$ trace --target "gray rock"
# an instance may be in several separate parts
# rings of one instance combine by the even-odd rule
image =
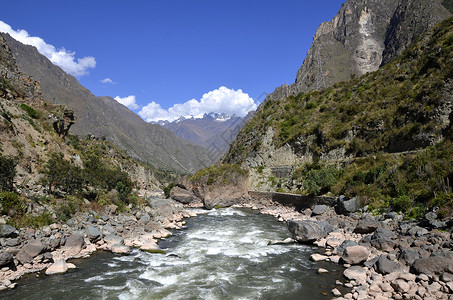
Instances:
[[[422,273],[428,275],[440,275],[446,272],[453,273],[453,260],[449,258],[441,256],[430,256],[432,257],[416,259],[411,267],[411,271],[416,274],[420,274]]]
[[[184,204],[188,204],[192,202],[196,199],[196,197],[193,192],[186,189],[184,189],[178,186],[175,186],[170,192],[170,198],[174,200]]]
[[[328,208],[328,206],[326,205],[316,205],[313,207],[312,214],[315,215],[321,215],[325,213]]]
[[[21,249],[24,251],[33,258],[37,256],[46,250],[46,246],[38,240],[32,239],[28,241],[28,243]]]
[[[16,237],[17,235],[16,230],[17,229],[12,226],[5,224],[4,225],[0,225],[0,238]]]
[[[19,245],[20,243],[20,242],[19,238],[10,238],[5,240],[5,245],[9,247],[14,247]]]
[[[148,214],[144,214],[139,220],[140,223],[144,223],[145,224],[149,222],[150,222],[151,219],[149,215]]]
[[[387,229],[383,228],[377,228],[371,238],[370,244],[378,250],[389,251],[393,250],[395,246],[395,242],[391,240],[395,235],[396,234]]]
[[[68,266],[64,260],[62,259],[60,259],[53,264],[45,271],[46,275],[51,275],[64,273],[68,270]]]
[[[13,256],[10,252],[4,251],[0,253],[0,268],[6,266],[10,265],[13,261]]]
[[[430,232],[426,229],[418,226],[415,226],[410,229],[409,229],[407,233],[410,235],[418,237],[428,234]]]
[[[75,234],[66,238],[65,245],[65,250],[68,255],[75,255],[79,253],[85,244],[85,242],[83,236],[79,234]]]
[[[110,248],[113,253],[119,254],[126,255],[130,253],[130,248],[128,246],[124,245],[121,245],[115,244],[110,247],[112,248]]]
[[[367,248],[359,245],[355,245],[357,246],[352,246],[348,247],[344,250],[343,254],[341,257],[344,262],[348,264],[354,265],[363,263],[364,262],[368,259],[369,254],[370,254]]]
[[[336,252],[340,255],[342,255],[347,247],[355,246],[359,244],[354,241],[348,240],[344,240],[343,243],[336,248]]]
[[[347,268],[343,273],[343,274],[347,279],[351,280],[355,280],[360,283],[362,283],[366,282],[366,273],[365,269],[359,266],[354,266]]]
[[[358,223],[354,230],[355,233],[366,234],[368,234],[374,232],[379,226],[380,225],[378,221],[375,220],[370,218],[365,218],[367,219],[360,219]]]
[[[335,206],[335,211],[339,214],[348,215],[358,210],[359,208],[358,202],[356,197],[354,197],[349,200],[344,200],[347,198],[342,198],[341,196],[337,199],[337,203]]]
[[[315,240],[326,237],[328,234],[334,230],[333,226],[327,222],[318,222],[309,220],[301,221],[297,221],[289,220],[288,225],[289,231],[292,233],[293,237],[296,241],[305,243],[314,241]]]
[[[386,255],[380,255],[374,265],[376,272],[386,275],[396,271],[400,268],[400,265],[396,262],[389,260]]]
[[[399,256],[399,260],[404,262],[408,265],[412,265],[415,260],[420,258],[419,252],[415,250],[410,248],[402,248]]]
[[[104,241],[109,244],[115,245],[124,245],[124,240],[123,238],[116,235],[110,234],[109,234],[104,237]]]
[[[88,227],[87,225],[86,231],[87,237],[88,237],[90,241],[95,242],[99,240],[101,238],[102,234],[99,230],[99,229],[91,225],[89,225]]]
[[[32,262],[33,258],[28,254],[25,251],[21,250],[16,254],[15,259],[21,263],[23,265],[27,263],[28,263]]]

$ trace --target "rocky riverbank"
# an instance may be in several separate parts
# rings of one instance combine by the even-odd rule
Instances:
[[[262,202],[239,204],[238,206],[259,209],[261,213],[273,215],[281,221],[287,223],[294,240],[301,243],[316,244],[319,248],[319,253],[311,255],[313,261],[330,261],[344,266],[345,283],[337,281],[338,286],[343,285],[350,288],[350,292],[343,295],[336,288],[331,291],[333,297],[340,299],[453,299],[453,241],[452,232],[436,229],[447,224],[437,221],[435,213],[429,213],[423,223],[405,220],[402,215],[395,213],[375,216],[365,211],[354,212],[355,208],[343,198],[339,198],[336,207],[321,205],[299,212],[293,208],[270,202]]]
[[[13,288],[18,284],[13,282],[25,274],[42,271],[49,275],[66,272],[69,268],[77,268],[72,264],[67,262],[68,259],[87,257],[98,250],[106,250],[121,254],[128,254],[133,247],[150,252],[162,252],[157,243],[158,239],[171,235],[170,229],[180,229],[184,224],[183,218],[194,216],[195,214],[187,211],[178,203],[171,199],[150,199],[147,205],[137,208],[133,208],[127,213],[118,213],[115,205],[108,206],[100,213],[94,211],[78,212],[64,224],[52,224],[39,230],[29,228],[17,229],[9,225],[4,224],[0,226],[0,291]]]

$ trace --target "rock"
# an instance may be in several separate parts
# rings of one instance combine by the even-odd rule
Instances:
[[[28,254],[24,251],[22,250],[18,252],[15,257],[17,261],[18,261],[23,265],[27,264],[28,263],[32,262],[33,258]]]
[[[68,266],[65,261],[66,260],[60,259],[54,263],[45,271],[46,275],[51,275],[63,273],[67,272],[68,268]]]
[[[5,240],[5,245],[9,247],[14,247],[19,245],[20,243],[20,242],[19,238],[9,238]]]
[[[416,274],[420,274],[422,273],[428,275],[440,275],[446,272],[453,273],[453,260],[446,257],[440,256],[430,256],[432,257],[416,259],[411,267],[411,271]]]
[[[124,245],[115,244],[111,246],[110,249],[113,253],[125,255],[128,255],[130,252],[130,248],[128,246]]]
[[[151,219],[149,215],[148,214],[144,214],[144,215],[140,217],[139,222],[142,223],[146,224],[147,223],[151,221]]]
[[[395,262],[388,259],[386,255],[380,255],[376,262],[375,261],[374,267],[377,273],[384,274],[384,275],[389,274],[398,270],[400,266],[399,265],[399,264]]]
[[[348,215],[358,210],[359,208],[358,202],[356,197],[351,198],[350,200],[346,200],[346,198],[340,196],[337,200],[337,202],[335,206],[335,211],[339,214]]]
[[[354,266],[347,268],[343,273],[343,275],[349,280],[354,280],[360,283],[365,283],[366,281],[366,277],[367,277],[365,269],[359,266]]]
[[[152,253],[160,253],[165,254],[165,253],[156,243],[149,241],[148,241],[140,247],[140,250]]]
[[[327,205],[316,205],[313,207],[312,214],[313,215],[321,215],[327,211],[328,207]]]
[[[336,297],[341,297],[342,295],[340,291],[336,288],[335,287],[332,291],[332,294]]]
[[[13,261],[13,256],[10,252],[4,251],[0,253],[0,268],[5,266],[9,266]]]
[[[186,189],[184,189],[178,186],[175,186],[170,192],[170,198],[174,200],[184,204],[188,204],[192,202],[196,199],[196,197],[193,192]]]
[[[5,224],[0,226],[0,238],[6,238],[11,237],[13,238],[17,236],[16,230],[13,226]]]
[[[319,268],[317,272],[317,273],[322,274],[329,273],[329,271],[325,269],[321,268]]]
[[[367,218],[365,219],[360,219],[358,223],[354,230],[355,233],[366,234],[368,234],[374,232],[379,226],[380,225],[378,221],[377,221],[373,219]]]
[[[72,235],[67,238],[66,239],[64,249],[65,247],[65,252],[70,256],[72,256],[78,254],[81,250],[85,244],[85,242],[83,236],[79,234],[75,234],[73,235]]]
[[[368,259],[369,253],[368,249],[366,247],[357,245],[356,246],[352,246],[348,247],[344,250],[342,257],[341,255],[342,260],[348,264],[354,265],[363,263],[364,262]]]
[[[315,262],[324,261],[328,259],[329,257],[327,256],[315,253],[310,256],[310,259]]]
[[[327,222],[319,222],[308,220],[301,221],[297,221],[289,220],[288,225],[289,231],[292,233],[293,237],[296,241],[305,243],[309,242],[326,237],[328,234],[334,230],[333,226]]]
[[[29,255],[34,258],[35,257],[42,253],[46,248],[46,246],[38,240],[32,239],[28,241],[28,243],[21,249],[24,251]]]
[[[109,234],[104,237],[104,241],[109,244],[114,245],[124,245],[124,240],[123,238],[116,235],[110,234]]]
[[[371,238],[370,244],[378,250],[389,251],[393,250],[395,246],[395,242],[391,240],[395,235],[393,232],[387,229],[383,228],[377,228]]]
[[[285,240],[272,240],[268,242],[268,245],[278,245],[294,243],[295,242],[294,239],[290,238],[286,238]]]
[[[405,281],[401,279],[397,279],[397,280],[391,282],[392,287],[396,290],[395,291],[402,293],[405,293],[409,291],[410,289],[410,285]]]
[[[87,236],[90,241],[95,242],[101,239],[102,234],[99,230],[99,229],[94,226],[90,225],[88,227],[87,225],[86,232]]]
[[[429,233],[430,232],[426,229],[418,226],[415,226],[408,230],[408,234],[410,235],[419,237]]]
[[[336,252],[340,255],[342,255],[346,248],[349,247],[359,245],[354,241],[348,240],[344,240],[336,249]]]
[[[404,262],[408,265],[412,265],[415,260],[420,258],[418,251],[416,251],[410,248],[402,248],[399,256],[399,260]]]
[[[339,246],[341,243],[341,241],[339,239],[335,238],[330,238],[326,240],[326,246],[331,248],[335,248]]]

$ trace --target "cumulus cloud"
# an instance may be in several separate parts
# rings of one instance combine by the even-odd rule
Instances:
[[[124,105],[130,109],[138,109],[139,107],[136,102],[136,98],[135,95],[132,95],[122,98],[118,96],[117,95],[114,99],[118,102]]]
[[[138,113],[146,122],[153,122],[163,120],[173,121],[182,116],[200,118],[206,113],[216,112],[217,113],[225,113],[231,115],[235,114],[244,117],[249,111],[257,109],[255,101],[240,89],[236,90],[222,86],[217,89],[204,94],[200,100],[193,99],[181,104],[176,104],[167,110],[162,108],[159,104],[153,101],[142,108]]]
[[[90,56],[76,59],[75,56],[75,52],[68,51],[64,48],[57,49],[55,46],[46,43],[42,38],[34,36],[30,36],[28,32],[22,29],[18,30],[13,30],[11,26],[0,20],[0,32],[4,32],[10,34],[15,39],[24,44],[34,46],[37,48],[38,52],[45,56],[54,64],[62,68],[66,72],[74,76],[82,76],[88,74],[89,69],[95,68],[96,64],[95,58]]]
[[[106,78],[102,80],[101,79],[101,83],[108,84],[114,84],[114,83],[111,78]]]

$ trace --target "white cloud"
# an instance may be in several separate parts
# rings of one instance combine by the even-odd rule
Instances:
[[[110,83],[110,84],[114,84],[114,83],[111,78],[106,78],[100,81],[100,82],[105,84]]]
[[[136,103],[136,97],[133,95],[132,95],[122,98],[118,96],[117,96],[113,99],[124,105],[130,109],[138,109],[139,107]]]
[[[158,103],[152,102],[142,108],[138,113],[145,121],[150,122],[162,120],[174,121],[181,116],[190,117],[201,118],[204,113],[209,113],[213,112],[220,113],[225,113],[231,115],[235,114],[244,117],[249,111],[257,109],[255,101],[240,89],[236,90],[230,89],[222,86],[217,89],[204,94],[200,100],[193,99],[181,104],[176,104],[167,110],[163,109]]]
[[[89,69],[95,68],[96,64],[96,61],[94,57],[89,56],[82,58],[75,59],[75,52],[70,52],[64,48],[56,49],[56,47],[50,44],[47,44],[41,37],[30,36],[28,32],[22,29],[17,31],[12,29],[10,25],[9,25],[0,20],[0,32],[4,32],[10,34],[15,39],[24,44],[34,46],[37,48],[38,52],[45,56],[54,64],[62,68],[66,72],[74,76],[80,76],[88,74]]]

